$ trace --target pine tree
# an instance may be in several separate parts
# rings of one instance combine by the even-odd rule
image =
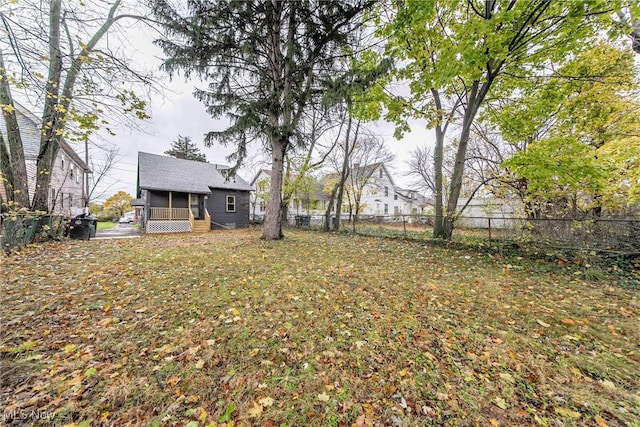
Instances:
[[[166,38],[156,42],[168,56],[162,67],[170,73],[182,72],[188,77],[192,72],[210,83],[206,90],[196,90],[195,96],[207,106],[207,110],[215,118],[226,116],[231,122],[226,130],[207,133],[205,144],[210,145],[217,141],[224,145],[233,144],[238,148],[227,160],[236,162],[237,168],[246,155],[248,144],[253,141],[260,141],[270,153],[272,162],[271,184],[264,225],[263,238],[267,240],[282,238],[282,211],[283,163],[285,155],[293,146],[305,146],[306,140],[297,137],[296,129],[301,119],[311,106],[319,106],[327,83],[337,78],[335,66],[348,49],[353,31],[361,25],[363,12],[374,5],[376,1],[364,0],[247,1],[229,0],[212,2],[200,0],[189,0],[185,8],[176,9],[166,0],[154,0],[154,12],[166,31]]]
[[[203,162],[207,162],[205,154],[201,153],[199,148],[192,142],[190,137],[184,137],[179,134],[177,140],[171,143],[171,148],[163,153],[169,156],[183,159],[196,161]]]

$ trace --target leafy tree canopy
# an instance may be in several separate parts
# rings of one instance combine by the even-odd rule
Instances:
[[[121,217],[123,216],[125,212],[131,210],[131,201],[134,199],[131,195],[123,191],[119,191],[107,199],[104,204],[104,210],[111,212]]]

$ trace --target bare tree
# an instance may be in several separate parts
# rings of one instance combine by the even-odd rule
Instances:
[[[369,186],[376,185],[373,179],[374,173],[379,171],[381,167],[390,168],[389,164],[394,160],[395,156],[387,147],[383,139],[368,133],[364,133],[357,141],[349,159],[351,167],[351,172],[348,177],[346,189],[349,206],[349,213],[351,218],[356,221],[361,209],[361,201],[365,188]]]
[[[87,199],[89,204],[93,201],[102,199],[109,191],[111,186],[101,186],[105,177],[108,177],[119,156],[119,149],[116,147],[111,147],[106,150],[103,160],[99,161],[91,160],[91,177],[88,181]]]

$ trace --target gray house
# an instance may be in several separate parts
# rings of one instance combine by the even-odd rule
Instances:
[[[61,138],[52,170],[50,171],[51,177],[48,193],[50,194],[48,204],[49,212],[66,216],[74,216],[83,212],[87,197],[85,186],[86,173],[90,173],[88,166],[65,140]],[[34,196],[37,170],[37,158],[39,153],[41,132],[40,119],[19,103],[14,101],[14,105],[23,145],[29,193],[30,198]],[[8,149],[8,143],[4,115],[0,113],[0,130]],[[0,180],[0,195],[5,202],[7,198],[4,186]]]
[[[249,197],[251,186],[237,176],[226,178],[223,172],[227,167],[219,165],[139,152],[138,157],[137,196],[141,213],[140,219],[147,233],[187,232],[204,232],[214,228],[237,228],[247,226],[249,219]]]

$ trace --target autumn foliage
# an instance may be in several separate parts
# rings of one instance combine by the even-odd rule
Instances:
[[[218,231],[203,235],[147,236],[139,239],[70,241],[28,248],[16,255],[0,259],[3,269],[0,303],[0,398],[5,424],[100,426],[127,425],[239,426],[508,425],[632,425],[640,418],[640,370],[637,290],[618,286],[611,275],[589,276],[589,265],[571,262],[555,264],[429,246],[396,240],[291,231],[285,241],[259,241],[257,230]]]

